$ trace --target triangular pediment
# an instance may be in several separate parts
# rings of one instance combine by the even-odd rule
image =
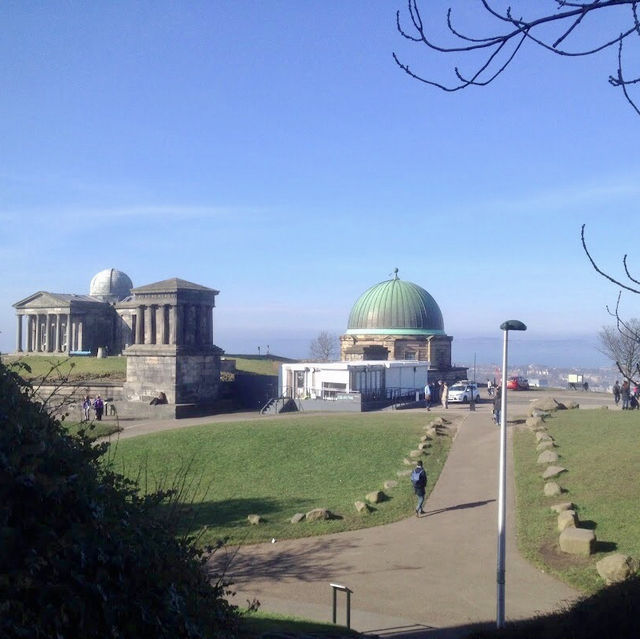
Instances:
[[[78,305],[86,306],[89,305],[93,306],[105,304],[98,299],[84,295],[51,293],[47,291],[39,291],[13,304],[13,307],[19,310],[59,308],[70,308],[72,303],[75,309]]]
[[[12,305],[17,309],[40,309],[64,306],[69,306],[70,304],[69,300],[64,300],[55,294],[45,291],[39,291]]]

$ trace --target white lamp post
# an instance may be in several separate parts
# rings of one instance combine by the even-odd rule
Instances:
[[[506,499],[506,452],[507,392],[508,334],[510,330],[525,331],[527,326],[519,320],[510,320],[501,324],[500,327],[504,332],[501,401],[499,472],[498,523],[497,564],[497,628],[504,628],[505,618],[505,543]]]

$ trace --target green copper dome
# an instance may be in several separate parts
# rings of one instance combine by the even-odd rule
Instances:
[[[396,269],[394,278],[377,284],[363,293],[353,306],[349,317],[347,334],[356,334],[423,335],[444,334],[444,325],[441,311],[433,297],[423,288],[413,283],[398,278]]]

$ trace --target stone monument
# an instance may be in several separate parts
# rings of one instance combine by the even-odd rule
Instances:
[[[173,278],[132,289],[130,298],[120,303],[119,307],[130,315],[134,342],[123,351],[127,358],[127,380],[123,391],[127,400],[147,402],[164,393],[169,404],[196,404],[201,406],[214,403],[218,395],[220,380],[220,356],[223,351],[213,344],[213,322],[212,311],[218,291],[177,278]]]

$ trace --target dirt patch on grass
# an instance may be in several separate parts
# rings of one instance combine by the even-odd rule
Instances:
[[[554,570],[561,571],[565,571],[571,568],[588,568],[592,562],[589,557],[568,554],[561,551],[557,542],[546,542],[540,546],[539,551],[541,559],[543,562]]]

